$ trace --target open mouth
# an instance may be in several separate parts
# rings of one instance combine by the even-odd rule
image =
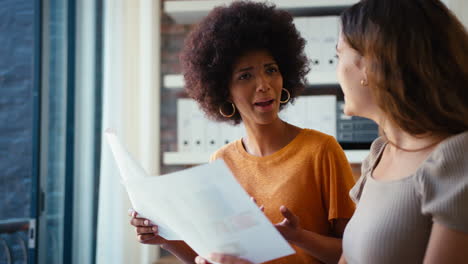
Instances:
[[[273,104],[274,100],[273,99],[271,100],[259,102],[254,103],[254,105],[262,107],[265,107],[270,105]]]

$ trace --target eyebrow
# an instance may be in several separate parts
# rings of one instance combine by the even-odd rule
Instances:
[[[246,71],[253,69],[252,65],[251,67],[243,68],[238,70],[237,72],[241,72]],[[270,63],[264,64],[264,67],[267,67],[273,65],[277,65],[277,64],[276,62],[272,62]]]
[[[237,72],[241,72],[246,71],[253,69],[253,67],[246,67],[248,68],[243,68],[238,70]]]
[[[266,67],[274,65],[278,65],[277,64],[276,62],[271,62],[273,63],[268,63],[263,66]]]

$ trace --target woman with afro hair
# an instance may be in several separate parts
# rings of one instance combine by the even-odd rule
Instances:
[[[305,41],[295,28],[291,15],[268,4],[245,1],[235,1],[228,6],[217,7],[208,14],[187,37],[180,57],[183,69],[187,92],[200,106],[209,118],[221,122],[228,122],[234,125],[243,122],[246,132],[244,137],[223,147],[214,153],[212,160],[223,159],[245,190],[260,204],[264,205],[264,213],[296,250],[296,254],[275,260],[267,263],[289,263],[293,264],[312,263],[337,263],[341,254],[341,238],[345,227],[355,208],[347,193],[354,183],[351,169],[341,148],[333,137],[311,129],[302,129],[287,123],[278,117],[278,112],[287,104],[293,101],[305,86],[305,76],[308,72],[308,61],[304,54]],[[131,223],[137,227],[138,239],[143,243],[160,245],[187,263],[193,263],[196,253],[183,241],[167,241],[157,235],[157,227],[134,215]]]

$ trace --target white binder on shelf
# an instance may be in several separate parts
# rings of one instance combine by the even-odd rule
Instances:
[[[222,140],[220,123],[213,121],[208,119],[207,121],[206,119],[206,131],[205,136],[206,138],[204,139],[205,143],[205,151],[209,153],[212,153],[218,149],[222,146]]]
[[[191,136],[191,151],[193,152],[200,153],[205,151],[206,129],[207,120],[203,112],[195,101],[192,101],[191,110],[191,128],[190,132]]]
[[[336,103],[337,103],[335,95],[321,95],[319,96],[307,96],[307,113],[308,113],[306,121],[307,123],[307,127],[314,129],[333,136],[336,138]]]
[[[231,137],[230,133],[231,133],[232,126],[224,122],[223,122],[219,124],[220,136],[220,143],[222,146],[227,144],[230,143],[230,139]]]
[[[308,24],[309,17],[295,17],[294,19],[294,23],[301,36],[305,39],[306,43],[304,50],[305,54],[310,61],[314,55],[310,53],[311,51],[312,50],[307,47],[309,46],[311,41],[310,40]]]
[[[294,103],[285,107],[282,111],[278,112],[281,119],[293,125],[297,126],[301,128],[305,128],[307,124],[306,123],[308,113],[306,96],[299,96],[301,97],[297,97]]]
[[[238,140],[242,138],[245,132],[244,130],[244,126],[242,123],[238,125],[223,124],[223,128],[225,132],[224,136],[224,140],[223,144],[226,144],[231,143]]]
[[[322,49],[321,56],[322,54],[323,67],[324,71],[334,75],[336,71],[337,60],[336,55],[336,45],[338,41],[339,31],[339,18],[336,16],[327,16],[325,17],[321,17],[321,25],[322,46],[321,44]]]
[[[307,53],[311,62],[311,70],[308,75],[307,78],[309,84],[326,83],[323,76],[324,68],[324,63],[322,60],[322,40],[321,17],[307,17],[307,28],[308,44],[306,48]]]
[[[192,106],[193,100],[185,98],[177,99],[177,146],[179,152],[190,152],[192,144],[191,143],[191,135],[192,123],[191,118]]]

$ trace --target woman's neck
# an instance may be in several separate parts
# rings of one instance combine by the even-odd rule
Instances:
[[[245,123],[246,135],[242,140],[246,152],[252,155],[261,157],[270,155],[276,152],[291,142],[299,133],[301,129],[285,122],[278,118],[278,119],[270,124],[264,125],[260,125],[256,124],[252,125]]]
[[[392,148],[394,153],[405,152],[428,152],[434,149],[445,137],[428,133],[426,135],[416,136],[410,134],[398,127],[390,124],[386,124],[381,127],[384,135],[388,141]]]

